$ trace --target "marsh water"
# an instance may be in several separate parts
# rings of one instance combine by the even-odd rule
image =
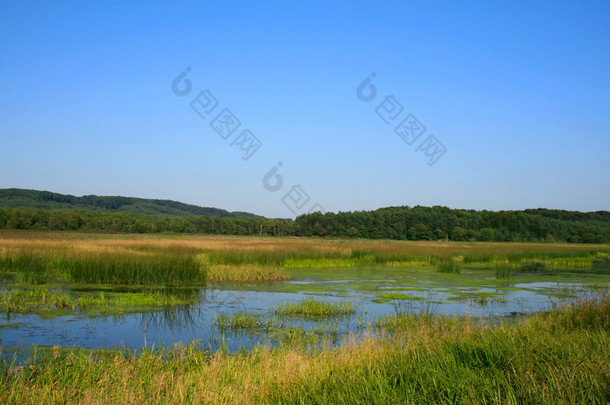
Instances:
[[[441,274],[425,269],[404,269],[377,266],[373,267],[293,271],[290,280],[281,282],[237,283],[216,283],[197,288],[198,302],[187,306],[170,307],[160,310],[118,315],[95,316],[85,313],[48,317],[32,314],[3,314],[0,318],[0,343],[3,353],[28,353],[35,346],[51,347],[55,346],[88,348],[126,348],[137,350],[143,347],[172,346],[177,343],[187,344],[194,341],[212,351],[221,348],[231,351],[249,348],[258,343],[276,344],[280,338],[276,333],[258,330],[234,330],[220,328],[217,321],[219,317],[241,312],[260,315],[262,319],[275,318],[280,329],[287,333],[312,334],[327,334],[337,345],[347,333],[367,330],[381,315],[397,313],[457,314],[496,320],[509,319],[551,308],[552,303],[610,285],[608,275],[559,273],[518,275],[508,280],[498,280],[491,272],[472,269],[461,274]],[[323,301],[347,301],[352,303],[356,310],[355,314],[320,318],[280,317],[274,313],[274,307],[282,303],[299,301],[311,297]]]

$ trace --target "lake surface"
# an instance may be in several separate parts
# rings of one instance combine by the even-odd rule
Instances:
[[[55,346],[88,348],[115,347],[138,349],[145,347],[173,346],[177,342],[185,344],[195,341],[212,351],[222,347],[231,351],[247,349],[260,342],[277,343],[279,339],[277,334],[261,331],[235,331],[219,328],[215,320],[220,316],[246,311],[253,314],[260,314],[263,319],[276,319],[284,331],[298,330],[302,334],[329,329],[336,344],[346,333],[362,331],[382,315],[398,312],[453,314],[499,319],[551,309],[551,301],[559,302],[562,298],[582,294],[592,289],[609,288],[608,275],[578,274],[519,275],[510,280],[497,280],[488,272],[472,270],[459,275],[434,273],[427,270],[372,267],[371,268],[294,271],[289,281],[269,283],[217,283],[201,288],[199,303],[187,306],[181,306],[153,312],[133,313],[117,316],[91,316],[87,314],[77,314],[48,318],[32,314],[4,314],[0,316],[0,345],[5,356],[16,352],[20,355],[28,354],[34,345],[49,347]],[[352,302],[356,309],[355,315],[315,319],[279,317],[272,310],[278,304],[306,299],[312,296],[319,300]]]

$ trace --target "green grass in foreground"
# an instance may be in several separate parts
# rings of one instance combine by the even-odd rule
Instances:
[[[331,302],[315,300],[314,298],[309,298],[304,300],[296,302],[288,302],[278,305],[274,308],[274,312],[279,315],[290,316],[317,317],[354,314],[355,310],[351,302]]]
[[[606,293],[586,300],[576,301],[554,312],[537,314],[517,325],[482,325],[474,319],[425,315],[397,315],[384,321],[381,326],[392,331],[391,335],[372,337],[336,348],[313,348],[301,345],[285,345],[277,349],[262,347],[232,355],[218,353],[213,355],[193,345],[168,349],[146,349],[136,354],[117,351],[49,350],[23,366],[6,364],[0,378],[0,402],[5,404],[22,403],[241,403],[413,403],[436,404],[465,403],[469,404],[520,403],[554,404],[565,403],[606,404],[610,390],[610,298]]]

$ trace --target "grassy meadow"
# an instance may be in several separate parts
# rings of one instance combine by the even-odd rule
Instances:
[[[23,364],[3,355],[0,391],[1,403],[506,403],[608,403],[610,388],[610,297],[606,281],[591,283],[591,293],[555,303],[554,311],[536,314],[515,322],[486,322],[480,318],[400,311],[359,322],[359,333],[338,336],[336,323],[357,310],[350,302],[309,298],[283,302],[268,309],[268,316],[244,311],[216,315],[213,322],[220,333],[268,333],[276,335],[277,346],[262,345],[236,352],[207,348],[199,342],[138,349],[112,349],[40,348]],[[384,274],[415,274],[421,278],[445,279],[466,285],[482,273],[486,283],[497,283],[499,289],[518,289],[506,282],[523,276],[560,274],[610,276],[610,246],[559,243],[413,242],[381,240],[174,235],[145,234],[141,235],[15,231],[0,231],[0,310],[7,314],[36,314],[51,316],[73,313],[106,314],[152,310],[198,302],[198,289],[215,283],[272,288],[297,275],[359,272],[363,269],[383,269]],[[425,289],[405,286],[389,291],[379,291],[377,302],[419,299],[407,293],[411,290],[424,297]],[[500,300],[500,292],[477,294],[477,300]],[[307,331],[289,321],[315,322],[319,325]]]

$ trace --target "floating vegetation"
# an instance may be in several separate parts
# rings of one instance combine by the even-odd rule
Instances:
[[[378,294],[377,296],[378,298],[374,300],[374,302],[381,303],[390,302],[388,301],[397,300],[421,300],[424,298],[417,296],[412,296],[402,293],[394,293],[390,292],[388,293]]]
[[[287,269],[304,269],[311,268],[320,269],[329,268],[352,267],[355,265],[356,261],[352,259],[334,258],[308,259],[308,258],[291,258],[284,261],[283,267]]]
[[[351,302],[336,302],[320,301],[313,298],[309,298],[304,300],[296,302],[288,302],[274,306],[274,312],[279,315],[288,316],[317,317],[347,315],[353,314],[355,312],[355,308]]]
[[[222,314],[219,316],[215,317],[214,322],[220,329],[230,329],[234,331],[269,331],[277,329],[282,326],[279,322],[268,319],[263,319],[262,314],[254,314],[244,311],[236,312],[229,315]]]

